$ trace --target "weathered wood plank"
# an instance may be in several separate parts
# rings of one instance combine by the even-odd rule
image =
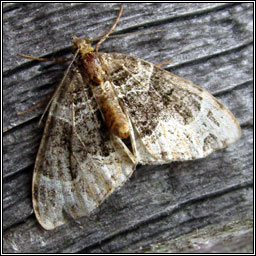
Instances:
[[[119,9],[119,4],[107,4],[31,3],[24,4],[16,3],[3,5],[3,61],[4,65],[3,82],[3,143],[3,177],[3,202],[4,252],[97,252],[136,251],[140,246],[144,248],[157,241],[160,237],[164,239],[173,239],[211,224],[245,220],[252,217],[253,161],[253,30],[253,5],[248,3],[230,4],[211,3],[189,4],[157,4],[133,3],[124,5],[124,13],[116,29],[121,33],[164,29],[164,31],[152,34],[134,35],[106,41],[99,50],[109,52],[121,52],[145,59],[154,63],[173,59],[166,69],[191,81],[212,93],[230,109],[240,122],[243,132],[242,138],[238,142],[224,150],[213,154],[206,159],[160,166],[140,166],[124,187],[115,193],[89,218],[82,218],[76,221],[72,220],[66,225],[50,232],[41,229],[32,211],[31,196],[31,184],[33,165],[42,134],[42,128],[37,128],[37,124],[44,107],[39,108],[24,115],[17,114],[48,98],[61,79],[67,64],[39,63],[16,57],[19,52],[36,56],[70,56],[71,35],[90,37],[102,35],[112,23]]]

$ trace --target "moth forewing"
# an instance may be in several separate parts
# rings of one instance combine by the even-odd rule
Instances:
[[[237,121],[231,112],[221,103],[209,93],[188,81],[170,73],[146,61],[126,55],[118,53],[102,53],[101,59],[104,60],[104,65],[109,67],[109,71],[110,77],[131,121],[133,128],[136,132],[137,136],[136,140],[138,160],[141,163],[153,164],[195,159],[204,157],[216,150],[223,148],[237,140],[241,134],[241,130]]]
[[[136,165],[118,141],[113,139],[113,135],[109,134],[102,119],[99,119],[98,106],[93,95],[91,94],[89,84],[84,84],[84,80],[78,68],[68,74],[67,78],[58,94],[56,94],[49,110],[49,114],[46,123],[44,133],[38,153],[35,165],[33,180],[33,205],[36,216],[41,225],[46,229],[52,229],[66,222],[66,214],[76,218],[87,215],[92,211],[111,193],[122,186],[132,173]],[[88,99],[84,103],[84,97]]]

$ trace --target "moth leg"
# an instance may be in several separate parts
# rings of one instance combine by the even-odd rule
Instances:
[[[19,56],[27,59],[39,61],[45,62],[43,61],[59,62],[64,62],[72,60],[72,58],[43,58],[31,56],[19,53],[20,54],[16,54]]]
[[[36,57],[19,53],[20,54],[16,54],[19,56],[27,59],[39,61],[44,61],[59,62],[64,62],[72,60],[74,58],[44,58]],[[53,97],[54,93],[52,96],[48,97],[44,100],[33,106],[32,106],[25,110],[21,112],[18,112],[17,115],[20,116],[30,112],[44,105],[46,101],[49,102],[49,100]],[[39,124],[41,122],[41,118],[40,120]],[[47,108],[48,110],[48,107]]]
[[[36,104],[36,105],[29,107],[23,111],[22,112],[18,112],[17,115],[20,116],[28,113],[31,112],[36,109],[39,108],[44,105],[48,103],[52,96],[50,96],[45,99]]]
[[[73,63],[75,60],[79,52],[79,48],[75,53],[72,59],[72,60],[69,65],[60,83],[54,93],[51,99],[45,109],[39,121],[39,125],[40,125],[43,118],[45,114],[49,108],[51,104],[55,97],[59,92],[64,83]]]
[[[157,64],[153,64],[156,65],[154,66],[161,67],[168,64],[172,62],[171,58],[170,60],[168,60],[161,62]]]

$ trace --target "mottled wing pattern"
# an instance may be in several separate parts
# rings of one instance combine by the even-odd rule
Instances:
[[[216,150],[225,147],[239,138],[241,133],[239,125],[237,121],[232,114],[226,107],[210,94],[192,83],[174,75],[152,64],[140,59],[118,53],[102,53],[101,58],[115,87],[118,96],[131,121],[134,135],[135,153],[140,163],[149,164],[154,164],[194,159],[204,157]]]
[[[132,173],[135,167],[123,149],[106,130],[97,106],[95,101],[78,70],[75,70],[69,73],[61,89],[57,92],[51,105],[44,133],[36,160],[33,179],[33,204],[35,213],[40,224],[46,229],[52,229],[66,222],[66,217],[69,215],[75,218],[87,215],[93,210],[112,192],[121,186],[128,178]]]

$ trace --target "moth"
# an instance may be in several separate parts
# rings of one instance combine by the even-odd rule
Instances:
[[[98,51],[98,47],[109,35],[114,29],[120,18],[122,11],[122,7],[114,24],[93,49],[89,40],[73,37],[76,53],[61,83],[57,89],[49,105],[49,112],[42,139],[36,159],[33,176],[32,193],[33,208],[38,221],[47,230],[53,229],[67,222],[67,215],[76,218],[88,215],[96,208],[113,192],[121,187],[132,174],[138,163],[154,165],[169,163],[173,161],[183,161],[201,158],[236,141],[242,135],[238,122],[229,110],[209,93],[190,82],[172,74],[151,63],[134,57],[119,53],[102,53]],[[74,68],[70,67],[75,63]]]

